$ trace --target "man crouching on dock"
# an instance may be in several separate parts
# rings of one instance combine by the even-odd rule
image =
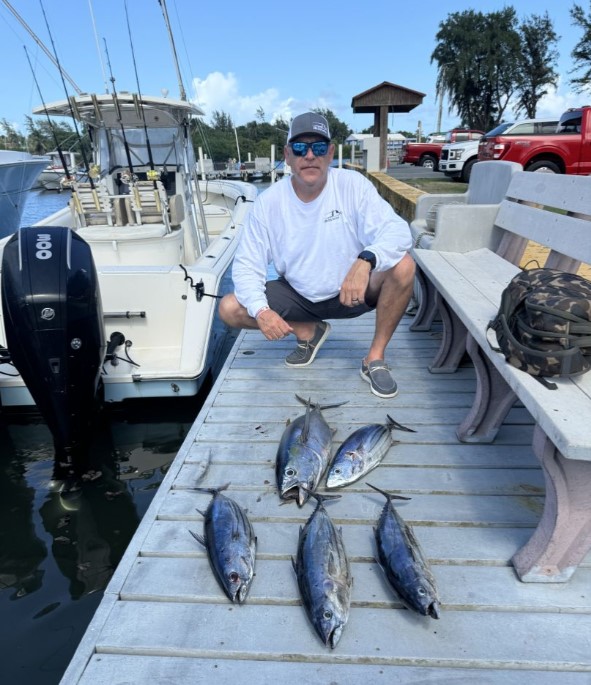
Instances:
[[[385,350],[411,298],[415,266],[410,254],[411,236],[409,227],[378,194],[372,183],[357,171],[331,168],[334,152],[327,120],[316,112],[307,112],[293,118],[284,152],[285,160],[293,173],[260,194],[247,218],[233,263],[234,294],[226,295],[220,302],[220,316],[230,327],[259,329],[268,340],[280,340],[290,334],[296,335],[297,347],[284,359],[287,366],[296,368],[310,366],[330,332],[329,319],[353,318],[375,309],[375,333],[367,355],[361,362],[360,373],[375,395],[385,398],[397,396],[397,385],[385,360]],[[280,277],[276,280],[266,281],[269,263],[273,265]]]

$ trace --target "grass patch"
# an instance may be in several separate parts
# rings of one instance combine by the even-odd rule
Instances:
[[[419,178],[414,179],[404,179],[403,182],[418,189],[431,194],[446,193],[462,193],[467,192],[468,184],[449,180]]]

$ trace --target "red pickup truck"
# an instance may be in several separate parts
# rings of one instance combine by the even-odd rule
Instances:
[[[407,143],[403,146],[401,163],[408,163],[437,171],[442,147],[446,144],[464,141],[480,139],[484,132],[478,130],[457,128],[449,131],[445,134],[445,139],[441,142]]]
[[[513,161],[522,164],[524,170],[551,173],[561,173],[579,175],[591,175],[591,106],[584,107],[570,109],[563,113],[554,132],[540,135],[492,135],[494,131],[488,134],[479,144],[478,161],[495,160]]]

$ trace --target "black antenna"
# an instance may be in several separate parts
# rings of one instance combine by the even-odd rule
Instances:
[[[130,173],[133,177],[133,167],[130,150],[127,140],[123,123],[121,112],[120,104],[118,100],[115,85],[115,80],[111,66],[106,40],[103,38],[105,45],[105,50],[107,62],[110,74],[110,80],[112,84],[112,97],[118,122],[119,122]]]
[[[58,152],[67,180],[72,181],[69,171],[65,156],[63,153],[61,146],[58,140],[54,125],[50,118],[35,74],[26,46],[23,45],[26,55],[32,74],[36,87],[44,109],[49,127],[53,137],[55,146]]]
[[[58,67],[69,108],[71,117],[73,121],[85,169],[92,189],[94,190],[95,187],[90,170],[90,166],[87,158],[79,131],[75,115],[73,110],[72,103],[68,94],[67,88],[65,83],[63,71],[58,58],[57,53],[49,25],[44,8],[42,0],[39,1],[52,46],[56,63]]]

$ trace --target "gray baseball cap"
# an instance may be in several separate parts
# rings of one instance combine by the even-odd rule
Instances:
[[[297,116],[292,120],[288,136],[288,143],[298,136],[305,135],[318,135],[330,142],[330,133],[327,119],[323,116],[314,112],[308,112]]]

